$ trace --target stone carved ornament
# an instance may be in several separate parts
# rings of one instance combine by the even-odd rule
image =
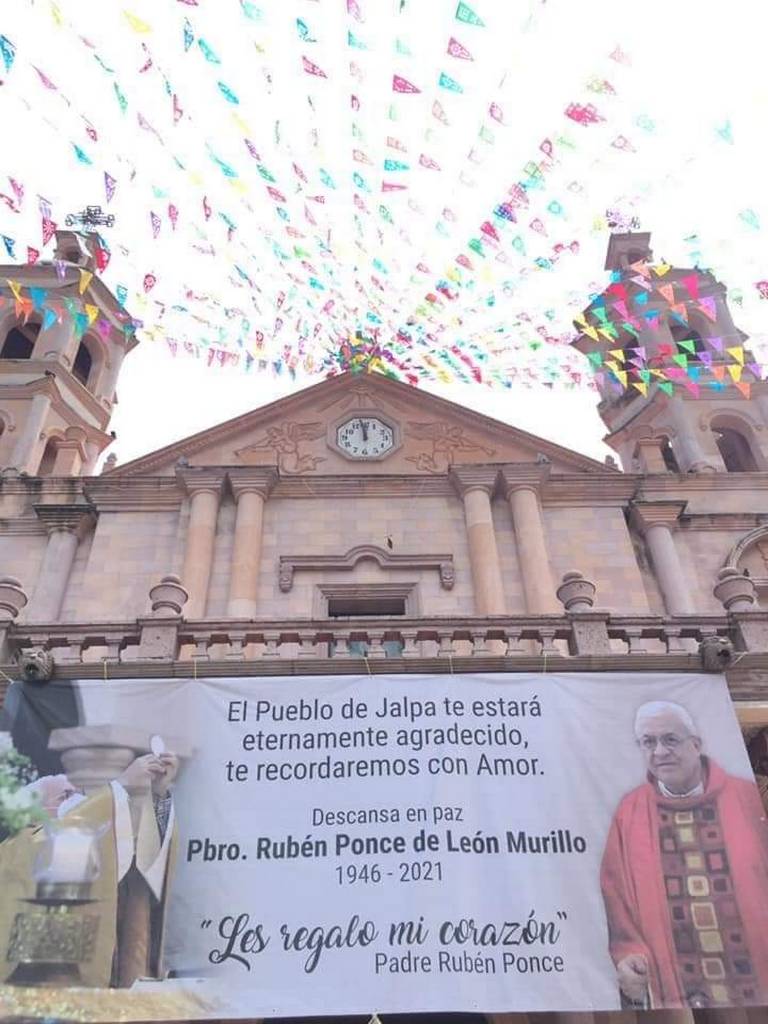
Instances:
[[[463,427],[437,422],[419,422],[409,421],[405,434],[410,438],[431,442],[431,452],[421,452],[414,456],[407,456],[405,460],[415,464],[419,470],[437,474],[446,472],[454,462],[456,451],[480,451],[489,457],[495,454],[495,450],[473,441],[466,434]]]
[[[363,559],[367,558],[377,562],[381,568],[410,569],[420,569],[425,568],[437,570],[442,588],[448,590],[452,589],[455,583],[455,570],[452,555],[412,554],[393,554],[375,545],[366,544],[356,546],[343,554],[329,555],[281,556],[278,569],[278,579],[281,592],[286,593],[292,589],[294,573],[297,569],[310,570],[351,570]]]
[[[274,453],[280,470],[286,473],[303,473],[315,471],[319,463],[326,461],[325,457],[312,455],[301,451],[302,442],[317,440],[326,436],[325,424],[317,421],[302,423],[287,421],[276,427],[267,428],[262,438],[235,453],[239,455],[258,450],[270,450]]]

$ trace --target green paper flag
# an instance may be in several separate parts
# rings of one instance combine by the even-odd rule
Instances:
[[[484,23],[474,12],[468,5],[463,2],[459,2],[456,12],[456,19],[466,24],[482,27],[484,27]]]
[[[659,382],[658,385],[659,389],[663,391],[668,395],[672,395],[674,391],[674,385],[670,382]]]

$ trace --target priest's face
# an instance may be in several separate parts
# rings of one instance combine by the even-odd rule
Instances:
[[[672,792],[687,793],[701,782],[703,775],[701,759],[701,742],[671,710],[641,720],[637,739],[644,756],[648,771]]]

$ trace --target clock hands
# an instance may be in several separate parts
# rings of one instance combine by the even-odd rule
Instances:
[[[363,437],[363,441],[367,443],[368,437],[368,425],[366,421],[361,419],[359,422],[362,430]]]

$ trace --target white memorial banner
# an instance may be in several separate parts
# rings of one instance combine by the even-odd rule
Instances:
[[[768,846],[765,817],[725,682],[718,676],[597,673],[90,681],[36,688],[13,684],[6,712],[15,751],[0,772],[0,806],[6,837],[0,848],[0,938],[4,971],[0,1009],[30,1012],[26,993],[43,984],[78,987],[83,1019],[100,1019],[111,993],[136,1002],[135,1017],[261,1017],[455,1011],[499,1012],[761,1005],[768,1001]],[[15,773],[25,787],[2,791],[3,777]],[[59,991],[47,989],[47,1017]]]

